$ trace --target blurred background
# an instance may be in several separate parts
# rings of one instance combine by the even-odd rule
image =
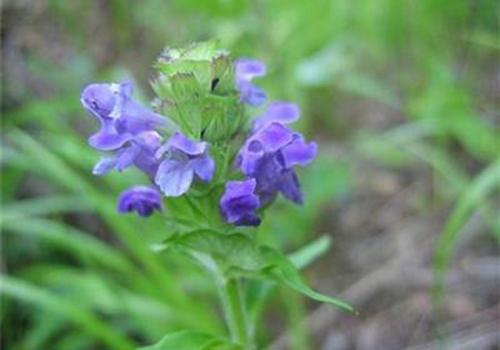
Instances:
[[[302,272],[315,289],[349,300],[359,311],[358,317],[306,300],[291,291],[277,289],[267,302],[258,339],[263,348],[300,350],[445,349],[498,349],[500,345],[500,214],[500,75],[499,2],[492,0],[335,0],[211,0],[73,1],[57,0],[4,0],[2,5],[2,176],[1,347],[10,350],[53,349],[122,349],[154,343],[169,331],[187,328],[224,334],[224,329],[211,280],[181,256],[156,256],[147,248],[166,234],[159,216],[144,220],[115,213],[115,197],[128,186],[145,180],[135,171],[95,179],[90,171],[100,155],[85,143],[96,124],[78,103],[81,88],[91,82],[133,79],[138,87],[137,95],[145,102],[153,97],[149,82],[154,73],[151,66],[162,47],[215,38],[236,57],[247,56],[267,62],[269,74],[259,81],[273,99],[295,100],[304,112],[298,128],[320,144],[320,158],[300,174],[306,202],[302,208],[281,200],[266,217],[259,236],[288,253],[322,236],[332,239],[331,249]]]

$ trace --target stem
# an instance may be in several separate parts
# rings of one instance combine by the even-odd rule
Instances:
[[[232,278],[229,279],[221,279],[219,285],[219,289],[226,320],[232,339],[234,342],[244,346],[244,349],[250,350],[255,349],[249,333],[249,324],[242,298],[239,280]]]

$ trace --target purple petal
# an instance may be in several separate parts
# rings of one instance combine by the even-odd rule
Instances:
[[[257,60],[242,58],[244,59],[237,60],[235,64],[235,80],[236,86],[240,94],[240,101],[253,106],[257,106],[263,103],[266,98],[266,93],[260,88],[252,84],[251,82],[253,78],[265,75],[266,71],[265,63]]]
[[[280,181],[277,183],[279,191],[288,199],[298,204],[302,204],[303,200],[302,193],[300,189],[300,185],[296,173],[292,170],[287,170],[281,173]]]
[[[255,178],[243,181],[231,181],[226,184],[225,191],[220,200],[220,209],[226,220],[230,223],[238,225],[248,225],[255,226],[261,223],[255,212],[259,207],[260,204],[259,199],[254,193],[256,186]]]
[[[134,165],[140,170],[150,177],[150,179],[154,179],[158,169],[160,163],[158,159],[153,155],[155,154],[143,149],[142,149],[141,153],[135,158]]]
[[[251,83],[247,81],[242,81],[237,84],[237,87],[240,93],[240,101],[248,104],[252,106],[258,106],[265,102],[267,95],[264,90]]]
[[[110,84],[89,84],[83,91],[81,97],[81,102],[83,106],[98,118],[102,118],[109,117],[113,110],[117,101],[117,97],[115,93],[110,89]]]
[[[188,191],[193,180],[194,172],[191,162],[187,161],[182,161],[171,159],[167,159],[161,163],[156,174],[155,181],[165,195],[175,197],[180,196]]]
[[[111,171],[116,165],[117,161],[115,157],[111,158],[107,157],[103,158],[101,158],[97,164],[93,167],[92,173],[99,176],[104,175]]]
[[[251,147],[247,148],[244,148],[240,153],[238,157],[238,165],[241,170],[245,175],[250,176],[255,173],[259,162],[262,158],[264,154],[263,150],[259,151],[252,151]]]
[[[101,129],[96,133],[91,136],[88,141],[91,146],[99,150],[106,151],[115,150],[121,147],[131,138],[130,135],[122,134],[117,133],[113,125],[115,121],[105,118],[107,119],[101,119]]]
[[[289,124],[299,119],[300,115],[300,110],[298,106],[294,103],[278,101],[269,104],[266,110],[263,115],[255,120],[253,130],[255,131],[273,122],[277,122],[283,124]]]
[[[132,144],[121,151],[117,157],[117,161],[116,168],[118,171],[122,171],[132,165],[133,165],[135,160],[141,151],[141,147],[140,146],[136,144]]]
[[[258,60],[245,58],[240,58],[242,59],[237,60],[235,64],[235,73],[237,80],[244,80],[249,81],[255,77],[262,76],[266,74],[266,67],[264,63]]]
[[[293,132],[281,124],[277,123],[272,123],[263,128],[252,136],[248,145],[251,146],[254,140],[258,141],[262,147],[266,152],[275,152],[289,143],[293,140]]]
[[[290,168],[296,165],[306,166],[308,164],[316,157],[317,153],[317,144],[314,142],[306,143],[301,135],[296,135],[295,140],[281,149],[281,154],[283,158],[284,164],[286,168]]]
[[[213,159],[208,155],[198,157],[192,160],[191,160],[195,174],[199,177],[202,181],[207,182],[211,181],[213,177],[215,169],[215,163]]]
[[[153,153],[161,146],[161,136],[155,131],[147,131],[138,135],[135,139],[136,142],[143,148]]]
[[[122,96],[127,98],[132,96],[134,88],[132,82],[128,80],[124,81],[119,84],[119,91]]]
[[[135,186],[126,190],[120,194],[118,201],[117,209],[119,213],[123,213],[135,211],[141,216],[147,217],[152,214],[154,210],[161,210],[162,208],[161,194],[156,189],[145,186]]]
[[[167,142],[167,143],[160,147],[156,153],[157,157],[161,157],[162,154],[168,151],[176,150],[187,155],[191,156],[202,155],[206,151],[208,146],[206,142],[198,142],[191,140],[187,138],[183,135],[177,131]]]

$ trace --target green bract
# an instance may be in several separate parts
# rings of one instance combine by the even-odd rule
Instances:
[[[243,120],[244,110],[239,102],[239,96],[234,86],[234,69],[229,53],[221,50],[217,50],[214,42],[206,42],[204,43],[194,44],[184,49],[166,48],[155,65],[158,75],[153,82],[153,87],[158,97],[155,103],[160,113],[168,116],[177,123],[185,135],[194,139],[203,139],[216,144],[227,141],[243,126]]]

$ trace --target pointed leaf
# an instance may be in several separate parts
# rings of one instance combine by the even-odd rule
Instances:
[[[306,296],[317,301],[328,303],[336,306],[347,311],[354,312],[354,310],[352,306],[341,300],[336,298],[324,295],[311,289],[302,279],[299,272],[293,264],[283,255],[275,249],[267,247],[262,247],[261,251],[267,262],[271,264],[272,267],[263,272],[264,274],[271,279],[283,285],[285,285]]]

